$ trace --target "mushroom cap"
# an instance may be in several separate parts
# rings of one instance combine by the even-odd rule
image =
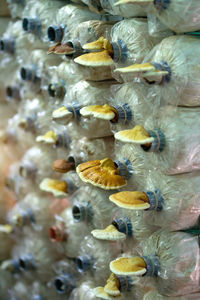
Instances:
[[[105,105],[92,105],[83,107],[80,111],[80,113],[81,115],[86,117],[88,116],[92,116],[95,118],[97,118],[105,120],[110,120],[114,119],[117,113],[116,109],[114,107],[107,104],[103,104]]]
[[[93,42],[85,44],[83,47],[83,49],[90,50],[108,50],[109,54],[113,54],[113,48],[111,43],[110,42],[110,41],[103,37],[100,37],[99,39]]]
[[[47,53],[49,54],[53,53],[61,55],[66,55],[73,54],[74,52],[74,48],[69,46],[70,45],[66,44],[57,43],[49,48]]]
[[[118,231],[116,227],[112,224],[106,227],[107,228],[100,230],[102,229],[96,229],[91,231],[91,233],[95,238],[103,240],[108,240],[113,241],[122,240],[126,239],[126,235],[123,233]]]
[[[136,276],[145,274],[147,270],[147,266],[145,261],[143,258],[136,256],[134,257],[123,257],[117,258],[117,259],[110,262],[110,269],[114,274],[127,276],[128,275],[136,275]]]
[[[141,73],[154,71],[156,70],[155,66],[151,63],[147,62],[148,63],[138,64],[134,64],[127,67],[122,68],[118,68],[113,72],[128,73]]]
[[[47,144],[55,144],[58,140],[58,136],[56,132],[52,131],[48,131],[45,135],[39,136],[36,137],[36,142],[43,142]]]
[[[90,53],[84,54],[80,56],[75,58],[74,61],[79,64],[84,66],[95,67],[111,66],[113,63],[113,61],[108,51],[106,50],[102,50],[104,51]]]
[[[115,296],[120,296],[121,293],[120,292],[119,287],[120,289],[120,284],[118,279],[116,275],[113,273],[112,272],[108,279],[106,285],[104,287],[104,291],[110,295]]]
[[[135,191],[124,191],[110,195],[109,200],[114,203],[119,207],[127,209],[137,210],[141,210],[148,209],[150,206],[149,199],[146,193],[145,192]]]
[[[60,107],[60,108],[53,111],[52,116],[53,120],[58,121],[56,120],[60,121],[58,120],[63,120],[66,122],[64,123],[69,123],[73,118],[73,113],[68,110],[65,106],[64,106]]]
[[[136,144],[143,145],[151,143],[154,141],[154,138],[150,136],[150,134],[146,131],[144,127],[140,125],[136,125],[134,128],[127,130],[120,131],[116,133],[115,133],[114,137],[119,140],[123,142],[127,142]]]
[[[93,289],[93,291],[96,297],[103,299],[108,300],[120,299],[121,295],[117,296],[114,296],[110,295],[104,291],[104,287],[95,287],[97,288]]]
[[[41,190],[45,191],[46,192],[51,192],[56,197],[62,196],[66,196],[68,192],[68,187],[67,182],[61,180],[57,180],[48,178],[44,178],[46,179],[43,179],[39,186]]]
[[[68,160],[63,159],[59,159],[57,160],[56,160],[53,162],[52,169],[57,172],[62,173],[66,173],[74,169],[75,165],[74,167],[74,163],[70,162],[66,161]]]
[[[93,185],[107,190],[120,188],[126,185],[127,181],[121,176],[119,170],[117,166],[111,159],[107,158],[104,158],[106,159],[100,160],[88,161],[77,166],[76,171],[82,181],[87,182]]]

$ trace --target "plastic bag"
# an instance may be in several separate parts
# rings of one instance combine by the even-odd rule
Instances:
[[[199,176],[198,172],[174,176],[167,176],[162,174],[157,170],[153,170],[146,174],[146,177],[143,184],[143,190],[137,191],[124,191],[110,195],[109,200],[120,207],[122,207],[130,213],[134,211],[143,211],[144,222],[164,228],[167,228],[171,230],[178,230],[188,228],[196,225],[199,217],[199,189],[198,184]],[[187,183],[189,179],[191,185],[191,189],[189,189]]]
[[[120,85],[115,84],[111,86],[110,92],[106,94],[106,99],[102,98],[103,101],[95,103],[83,103],[84,105],[80,112],[81,115],[91,119],[96,119],[105,124],[110,124],[110,129],[114,132],[130,127],[136,124],[144,122],[145,119],[151,110],[152,116],[158,109],[159,102],[159,98],[151,93],[151,99],[148,94],[150,92],[147,86],[146,86],[141,83],[132,83],[128,82]]]
[[[110,262],[110,269],[117,275],[119,273],[125,275],[139,276],[143,275],[143,278],[150,276],[159,293],[168,296],[179,296],[199,291],[199,245],[198,236],[193,236],[187,233],[179,232],[169,232],[160,230],[151,235],[149,238],[140,243],[141,250],[139,250],[140,257],[131,258],[127,256],[123,258]],[[128,263],[130,268],[126,269],[126,268]]]
[[[150,36],[148,30],[148,24],[145,18],[134,18],[132,19],[126,19],[118,23],[112,27],[111,36],[111,42],[113,43],[115,67],[119,67],[121,65],[125,66],[131,63],[140,63],[143,59],[152,49],[152,48],[162,40],[162,37],[154,37],[156,38]],[[117,57],[118,51],[117,47],[121,48],[122,52],[121,56]],[[115,58],[115,49],[116,51],[116,61]]]
[[[33,43],[36,39],[40,39],[43,43],[48,41],[47,34],[47,29],[50,24],[52,19],[54,19],[55,13],[58,13],[59,8],[63,7],[63,2],[61,1],[35,1],[29,0],[31,1],[28,1],[24,9],[22,16],[22,27],[25,32],[29,34],[28,39]]]
[[[78,40],[79,41],[81,45],[91,42],[97,39],[101,36],[104,36],[109,39],[111,31],[113,24],[110,23],[105,21],[97,20],[89,20],[91,21],[86,21],[79,24],[72,33],[72,39]],[[65,40],[66,39],[63,39],[63,43]]]
[[[76,170],[76,168],[79,164],[88,160],[95,159],[97,155],[100,158],[104,158],[105,156],[109,156],[110,152],[112,152],[114,147],[114,141],[112,138],[90,139],[83,137],[84,138],[77,139],[73,139],[73,140],[70,145],[71,150],[67,153],[58,153],[57,155],[58,159],[52,164],[53,170],[59,173],[67,173],[70,171]]]
[[[155,93],[159,95],[165,104],[171,103],[169,104],[184,106],[199,106],[199,71],[196,66],[199,64],[198,59],[199,40],[200,39],[188,36],[174,36],[165,39],[148,54],[143,61],[143,64],[130,67],[127,69],[118,69],[117,71],[121,72],[122,76],[124,73],[124,80],[133,81],[134,76],[141,77],[152,86],[154,84]],[[193,54],[191,57],[191,49],[193,49]]]
[[[144,5],[138,4],[133,4],[115,6],[115,4],[119,1],[113,0],[100,0],[101,5],[103,9],[111,14],[116,15],[118,15],[126,18],[135,17],[146,16],[146,9]]]
[[[11,0],[6,0],[10,11],[11,13],[12,18],[16,18],[17,17],[21,18],[22,16],[23,11],[26,4],[27,0],[13,0],[15,1]]]
[[[70,208],[66,208],[61,214],[61,215],[57,217],[57,221],[56,222],[50,229],[50,237],[53,242],[56,243],[57,248],[64,253],[67,257],[74,258],[78,255],[81,241],[82,241],[85,235],[89,234],[89,230],[87,224],[75,222],[72,215],[72,209]]]
[[[54,173],[51,169],[51,166],[53,161],[56,157],[56,155],[55,151],[49,151],[49,149],[47,149],[39,147],[32,147],[25,153],[21,161],[20,165],[19,172],[22,177],[27,180],[32,180],[32,182],[38,183],[46,176],[47,172],[49,176]]]
[[[48,72],[48,68],[52,66],[53,65],[57,65],[61,62],[59,57],[55,57],[49,56],[42,50],[33,50],[31,54],[30,58],[26,60],[24,60],[23,64],[20,65],[20,69],[19,71],[22,82],[26,82],[27,89],[30,89],[36,92],[39,92],[41,87],[41,79],[44,75],[45,77],[45,72]]]
[[[147,222],[158,226],[168,228],[172,230],[178,230],[188,228],[194,226],[197,222],[200,214],[199,197],[199,173],[194,173],[186,174],[175,176],[164,176],[154,171],[147,176],[146,181],[145,190],[155,193],[156,192],[161,202],[161,211],[158,203],[158,208],[157,212],[155,207],[153,211],[151,207],[150,207],[149,211],[144,211],[144,216]],[[190,182],[190,187],[188,186],[188,182]]]
[[[136,141],[134,137],[129,140],[129,141],[140,145],[134,146],[138,151],[143,153],[152,165],[159,169],[159,170],[168,174],[179,174],[199,170],[200,163],[199,160],[199,137],[198,133],[199,123],[199,109],[178,108],[174,111],[173,107],[168,106],[168,107],[161,109],[157,117],[150,118],[146,121],[144,126],[153,141],[148,144],[147,139]],[[121,131],[114,135],[118,139],[125,139],[120,135],[124,135],[124,131]]]
[[[51,114],[52,116],[52,112],[56,105],[53,101],[49,102],[47,107],[46,99],[43,95],[39,94],[34,94],[34,98],[28,97],[30,95],[26,95],[26,89],[24,94],[24,98],[20,103],[20,104],[18,108],[19,120],[18,126],[24,130],[26,132],[30,132],[34,135],[39,135],[41,132],[46,131],[49,129],[49,123],[50,123],[52,119]]]
[[[22,27],[21,20],[19,20],[15,22],[10,22],[6,30],[2,36],[0,42],[0,50],[7,55],[9,54],[12,60],[16,60],[19,64],[29,57],[30,51],[31,50],[33,50],[37,48],[44,48],[44,46],[41,47],[39,43],[35,42],[35,43],[28,39],[27,35],[24,34]]]
[[[12,259],[10,260],[4,261],[2,267],[7,270],[12,272],[16,272],[20,273],[22,278],[26,278],[32,281],[35,276],[45,284],[51,277],[53,273],[52,264],[58,257],[54,249],[50,246],[50,242],[44,238],[39,237],[35,233],[30,237],[26,237],[19,242],[12,250]]]
[[[161,22],[155,14],[148,13],[147,15],[148,17],[148,22],[149,34],[152,36],[157,37],[157,36],[165,38],[174,34],[174,32],[172,31]]]
[[[55,23],[51,24],[48,28],[48,33],[47,31],[49,41],[54,42],[60,42],[64,36],[66,39],[70,39],[72,34],[80,23],[91,20],[101,20],[101,15],[99,15],[95,13],[88,10],[87,7],[81,6],[74,4],[68,4],[59,9],[56,15],[53,19],[55,20]]]
[[[8,221],[13,225],[15,230],[17,231],[17,230],[26,232],[27,227],[28,228],[32,228],[36,231],[45,233],[45,232],[49,227],[53,219],[53,215],[49,208],[52,201],[52,199],[47,198],[43,198],[40,194],[34,193],[29,193],[26,197],[16,204],[10,211],[7,216]],[[29,233],[30,235],[30,230]]]
[[[81,116],[80,112],[81,108],[85,105],[92,104],[104,104],[105,95],[108,95],[110,92],[110,82],[90,82],[82,80],[77,83],[71,87],[67,88],[64,100],[61,107],[53,112],[52,116],[55,121],[66,125],[69,124],[67,128],[73,138],[81,137],[85,136],[89,138],[94,138],[110,136],[112,135],[110,128],[109,122],[102,120],[97,120],[93,118]],[[96,129],[94,132],[94,127]]]
[[[117,248],[115,244],[114,248],[111,243],[104,241],[99,241],[90,236],[85,236],[85,237],[80,246],[79,254],[76,258],[76,265],[79,272],[84,276],[85,272],[87,275],[87,273],[91,274],[95,281],[101,284],[105,281],[105,276],[108,276],[109,272],[109,264],[110,260],[117,256],[120,252],[120,247]]]
[[[66,59],[67,60],[60,64],[57,70],[58,77],[64,81],[67,84],[71,83],[72,84],[77,82],[81,80],[97,81],[112,80],[113,80],[110,67],[104,66],[106,67],[89,67],[80,65],[75,63],[71,60],[66,58]]]
[[[155,290],[156,291],[152,290],[154,291],[150,291],[144,295],[143,300],[168,300],[169,298],[169,297],[165,296],[164,296],[160,294]],[[196,294],[189,294],[184,296],[174,297],[170,297],[170,298],[172,300],[198,300],[200,296],[200,294],[198,293]]]
[[[104,68],[110,66],[113,68],[121,66],[129,65],[131,63],[140,63],[144,58],[152,49],[156,44],[160,42],[161,38],[155,38],[150,36],[148,32],[148,24],[145,18],[138,19],[126,19],[116,24],[112,27],[110,39],[105,39],[105,37],[101,37],[96,41],[92,43],[86,44],[82,47],[86,50],[90,52],[79,56],[74,59],[75,62],[85,67],[93,67],[99,69]],[[114,78],[116,73],[113,73]],[[118,81],[120,79],[116,77]]]
[[[137,247],[141,241],[145,239],[155,231],[159,228],[152,225],[146,224],[141,213],[137,212],[128,211],[124,209],[120,209],[116,210],[113,209],[113,220],[105,229],[106,223],[104,225],[104,229],[95,229],[90,232],[96,239],[107,241],[114,241],[118,243],[121,242],[121,245],[124,252],[128,251],[132,248]]]
[[[200,29],[200,23],[199,12],[200,12],[198,3],[194,0],[190,0],[189,4],[187,0],[173,0],[169,2],[156,0],[153,5],[152,13],[155,13],[159,20],[169,28],[174,31],[178,33],[182,33],[187,32],[196,31]]]
[[[75,288],[80,280],[80,276],[75,267],[75,263],[69,260],[70,259],[66,259],[62,261],[58,261],[58,262],[54,264],[53,268],[56,275],[52,281],[51,283],[51,287],[56,291],[58,296],[56,297],[61,297],[58,299],[66,299]]]
[[[95,283],[91,280],[89,278],[86,282],[86,280],[82,283],[81,283],[79,287],[75,288],[70,295],[70,296],[69,300],[95,300],[97,299],[93,291],[91,290],[95,287]]]
[[[18,126],[19,120],[19,115],[17,114],[13,116],[15,117],[10,118],[7,123],[5,127],[5,128],[0,131],[0,138],[1,142],[5,144],[12,145],[12,149],[17,158],[21,157],[26,150],[32,146],[33,146],[34,142],[33,137],[28,133],[26,134],[26,138],[24,141],[24,131]]]
[[[99,189],[94,188],[86,185],[82,187],[70,197],[70,201],[72,204],[72,214],[75,222],[80,223],[80,224],[84,222],[91,229],[99,228],[103,228],[110,223],[115,213],[115,206],[108,202],[109,192],[102,191]]]
[[[161,294],[169,296],[175,296],[182,295],[194,292],[199,290],[199,248],[198,237],[190,235],[186,233],[176,232],[178,233],[170,233],[166,231],[154,233],[146,242],[145,240],[142,253],[146,256],[151,255],[155,253],[158,256],[160,264],[160,269],[158,272],[158,277],[154,279],[156,287]]]

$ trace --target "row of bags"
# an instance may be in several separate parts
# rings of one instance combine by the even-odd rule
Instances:
[[[93,152],[91,156],[87,156],[81,161],[104,158],[113,151],[112,145],[113,143],[112,137],[114,133],[115,140],[128,144],[129,150],[125,156],[128,160],[132,151],[135,151],[135,157],[139,160],[146,160],[145,164],[151,166],[159,167],[160,171],[171,174],[190,172],[199,169],[199,157],[198,153],[199,145],[199,136],[198,131],[199,125],[198,108],[188,108],[167,106],[161,107],[156,106],[156,100],[149,103],[142,85],[138,83],[133,84],[127,83],[120,85],[112,85],[110,90],[110,85],[92,84],[85,81],[80,82],[71,87],[66,97],[67,103],[50,101],[45,106],[44,98],[39,94],[37,98],[22,100],[18,113],[8,121],[7,128],[2,129],[1,138],[4,142],[12,143],[17,145],[19,154],[29,147],[34,144],[35,140],[39,143],[59,148],[59,146],[69,148],[71,139],[72,147],[74,147],[73,139],[76,140],[85,137],[89,139],[110,137],[110,148],[103,152]],[[25,129],[27,139],[22,143],[22,134]],[[79,150],[75,148],[72,155],[77,156]],[[124,101],[124,94],[128,97]],[[49,125],[53,117],[52,126]],[[101,96],[107,92],[106,96]],[[98,153],[102,153],[101,157]]]
[[[43,212],[39,212],[36,204],[21,200],[30,192],[34,192],[39,186],[41,190],[52,194],[56,197],[64,198],[72,194],[77,190],[77,196],[81,191],[83,184],[82,180],[104,189],[97,192],[103,194],[102,198],[96,203],[89,189],[88,201],[86,201],[84,196],[78,197],[78,206],[82,206],[85,211],[90,206],[93,216],[92,223],[95,228],[97,223],[106,218],[110,219],[114,214],[114,208],[121,207],[125,209],[129,212],[144,210],[144,216],[147,222],[154,225],[176,229],[182,229],[195,225],[198,220],[199,212],[199,186],[198,184],[199,172],[170,176],[162,174],[159,170],[152,169],[148,171],[145,163],[145,159],[137,157],[133,151],[129,147],[125,146],[121,148],[117,147],[113,161],[121,173],[109,174],[112,163],[111,159],[94,160],[99,164],[93,168],[90,175],[83,173],[80,180],[75,172],[76,164],[88,157],[95,156],[97,146],[100,156],[104,156],[107,149],[107,157],[110,153],[111,145],[107,146],[108,140],[99,140],[91,141],[84,138],[76,143],[77,151],[77,158],[74,154],[74,147],[72,153],[65,151],[65,159],[58,159],[57,153],[52,152],[50,149],[43,149],[35,146],[28,150],[20,162],[11,165],[10,170],[5,183],[7,187],[15,192],[17,199],[20,203],[18,208],[13,208],[18,210],[27,208],[27,203],[32,211],[44,217]],[[7,210],[7,206],[4,199],[1,200],[2,204],[1,216],[3,216]],[[99,181],[92,181],[94,176],[99,176]],[[104,217],[104,210],[107,208],[109,212]],[[118,189],[124,187],[122,191],[117,192]],[[110,204],[108,198],[115,206]],[[127,168],[129,168],[129,173],[127,174]],[[187,183],[189,179],[190,187]]]
[[[166,30],[165,26],[176,32],[184,32],[200,30],[199,9],[198,1],[191,0],[189,4],[186,0],[171,0],[170,2],[165,0],[159,1],[161,0],[152,1],[154,0],[123,0],[119,1],[111,0],[99,0],[95,1],[89,0],[73,0],[71,5],[70,2],[66,5],[65,1],[41,1],[21,0],[19,1],[7,0],[11,13],[13,17],[27,18],[28,17],[33,19],[39,24],[42,29],[46,27],[48,23],[53,21],[58,25],[66,23],[66,16],[70,15],[74,17],[74,19],[78,19],[81,10],[87,12],[91,19],[94,14],[96,18],[104,17],[110,18],[108,14],[116,16],[120,16],[126,18],[135,17],[148,16],[150,25],[150,30],[154,33],[158,31]],[[31,29],[29,22],[27,29]],[[92,12],[88,12],[88,7]],[[83,6],[85,3],[87,6]]]
[[[112,27],[110,38],[100,37],[102,31],[107,32],[103,24],[98,24],[101,29],[98,35],[97,41],[88,43],[88,31],[91,27],[89,22],[93,22],[93,27],[97,21],[90,21],[79,25],[77,29],[85,41],[80,43],[79,36],[75,32],[76,38],[61,45],[53,46],[50,51],[59,54],[65,54],[65,56],[52,54],[48,56],[44,50],[34,50],[30,55],[30,51],[24,48],[26,39],[20,36],[23,41],[21,47],[16,46],[19,68],[13,56],[6,53],[2,56],[1,67],[8,73],[13,73],[11,82],[4,83],[9,87],[11,96],[18,97],[18,94],[12,92],[10,84],[12,84],[20,89],[23,83],[35,92],[39,91],[43,85],[57,84],[67,90],[70,85],[79,81],[82,79],[95,81],[110,80],[116,79],[120,81],[128,81],[132,82],[137,81],[145,83],[145,88],[148,92],[152,90],[157,94],[160,103],[187,106],[199,106],[199,86],[198,79],[199,75],[198,64],[198,59],[199,39],[191,36],[171,36],[162,40],[162,38],[153,38],[148,36],[146,19],[131,19],[119,22]],[[15,22],[11,27],[14,29],[17,24]],[[50,87],[51,94],[56,93]],[[75,57],[76,64],[71,60]],[[54,81],[49,83],[49,78]],[[87,49],[90,53],[84,53]],[[195,54],[191,56],[191,51]],[[134,63],[135,65],[128,66]],[[60,59],[63,58],[64,62]]]
[[[57,216],[57,223],[50,230],[51,241],[47,236],[27,230],[25,235],[20,237],[19,232],[17,238],[17,242],[10,251],[13,240],[17,236],[9,232],[8,225],[1,227],[1,238],[4,238],[5,244],[1,250],[2,256],[2,260],[0,268],[0,272],[4,272],[11,278],[11,282],[17,280],[25,280],[30,283],[36,278],[44,284],[51,282],[54,286],[59,294],[66,295],[82,281],[87,276],[92,277],[95,284],[100,286],[96,291],[96,296],[105,299],[101,294],[105,292],[109,295],[114,296],[119,296],[125,292],[129,292],[130,298],[135,294],[146,291],[141,285],[151,286],[155,288],[164,296],[177,296],[186,295],[190,293],[199,292],[199,248],[198,229],[186,232],[170,232],[166,230],[157,230],[148,228],[145,233],[142,229],[143,239],[132,239],[130,233],[125,242],[119,239],[114,241],[107,240],[101,241],[87,234],[86,227],[73,221],[71,208],[67,208],[62,212],[61,217]],[[129,282],[130,286],[126,285],[120,287],[116,281],[114,274],[126,280],[128,275],[133,279]],[[112,271],[110,280],[111,282],[109,292],[105,290],[106,279]],[[72,276],[74,284],[70,286],[70,282],[64,277],[68,274]],[[71,263],[64,269],[64,266],[60,267],[58,262],[62,261]],[[116,223],[113,222],[113,228],[118,223],[119,228],[123,228],[122,222],[116,218]],[[107,233],[114,235],[114,230],[110,228]],[[137,287],[137,280],[141,282]],[[59,285],[56,279],[60,279]],[[129,288],[133,284],[133,289]],[[129,224],[129,232],[131,228]]]

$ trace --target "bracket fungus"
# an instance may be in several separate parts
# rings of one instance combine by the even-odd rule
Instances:
[[[75,62],[82,65],[87,66],[94,67],[107,66],[111,66],[114,62],[112,58],[114,53],[113,50],[112,44],[106,39],[104,37],[100,37],[97,41],[90,43],[84,45],[83,48],[84,49],[88,51],[96,51],[84,54],[74,59]]]
[[[109,200],[115,204],[119,207],[127,209],[136,210],[144,210],[150,208],[150,203],[148,195],[144,192],[136,191],[124,191],[120,192],[110,195]]]
[[[58,180],[48,178],[44,178],[46,179],[43,179],[39,186],[41,190],[46,192],[50,192],[56,197],[64,196],[64,197],[68,195],[68,185],[66,181]]]
[[[114,274],[127,276],[128,275],[136,275],[136,276],[140,275],[140,276],[145,274],[147,271],[147,265],[144,259],[140,257],[134,256],[136,257],[122,257],[112,261],[110,264],[110,269]]]
[[[56,144],[58,141],[58,136],[56,132],[54,131],[48,131],[45,135],[37,136],[36,138],[36,142],[42,142],[46,144]]]
[[[111,224],[104,229],[96,229],[91,232],[91,233],[95,238],[103,240],[108,240],[112,241],[125,240],[127,236],[130,237],[131,237],[133,232],[133,228],[132,223],[130,219],[126,217],[123,217],[119,218],[114,218]]]
[[[120,171],[116,163],[114,162],[109,158],[104,158],[106,159],[100,160],[88,161],[77,166],[76,171],[82,181],[87,182],[95,186],[102,188],[106,190],[113,189],[118,189],[126,185],[127,183],[126,179],[125,179],[120,175]]]
[[[145,145],[153,142],[154,140],[154,139],[150,134],[148,131],[146,131],[144,127],[140,125],[136,125],[134,128],[117,132],[114,136],[115,136],[115,138],[123,142],[127,142],[136,144]]]
[[[58,159],[53,162],[52,169],[57,172],[60,173],[66,173],[70,171],[75,170],[75,162],[66,160],[64,159]]]

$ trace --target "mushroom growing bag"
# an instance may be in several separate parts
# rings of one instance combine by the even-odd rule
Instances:
[[[129,65],[131,63],[140,63],[144,58],[161,39],[157,38],[151,37],[148,32],[148,24],[145,18],[126,19],[117,23],[112,27],[110,39],[107,39],[103,36],[97,40],[93,42],[83,45],[83,49],[93,52],[84,54],[75,58],[74,61],[82,66],[95,67],[100,70],[108,66],[112,66],[116,67]]]
[[[174,36],[166,38],[156,46],[152,50],[144,59],[142,64],[132,65],[126,68],[120,68],[114,71],[124,74],[124,80],[133,81],[134,76],[143,78],[150,86],[154,85],[155,93],[160,96],[164,104],[169,103],[174,105],[187,106],[200,106],[199,89],[200,84],[199,77],[199,51],[200,39],[193,37],[184,35],[182,36]],[[193,55],[190,55],[192,51]]]
[[[198,236],[194,236],[187,233],[162,231],[160,230],[151,235],[148,239],[144,240],[141,244],[141,251],[139,251],[140,256],[130,257],[130,256],[118,258],[110,263],[110,268],[116,275],[137,276],[143,275],[143,278],[150,276],[153,280],[155,286],[160,294],[168,296],[179,296],[199,291],[199,267],[200,261]]]
[[[131,129],[120,131],[115,134],[115,138],[123,142],[135,144],[134,148],[141,152],[141,150],[150,163],[153,166],[157,168],[161,171],[168,174],[179,174],[194,171],[200,169],[200,158],[199,151],[200,147],[199,124],[199,109],[178,108],[175,110],[169,106],[164,108],[160,109],[159,113],[156,118],[149,118],[145,123],[144,127],[138,125]]]
[[[134,211],[143,211],[144,222],[161,227],[167,228],[171,230],[178,230],[188,228],[196,225],[200,214],[199,195],[200,197],[199,188],[199,172],[190,173],[188,174],[169,176],[164,175],[157,171],[153,170],[146,174],[146,179],[143,186],[144,190],[132,190],[119,192],[111,195],[109,198],[112,203],[129,211],[130,215]],[[188,187],[188,180],[190,184]]]
[[[139,5],[142,7],[144,11],[149,12],[156,15],[162,23],[172,30],[178,33],[182,33],[187,32],[196,31],[200,28],[199,7],[199,3],[195,0],[191,0],[188,4],[188,0],[170,0],[172,1],[164,0],[121,0],[116,3],[120,7],[125,5],[126,8],[129,9],[130,13],[136,11]]]

